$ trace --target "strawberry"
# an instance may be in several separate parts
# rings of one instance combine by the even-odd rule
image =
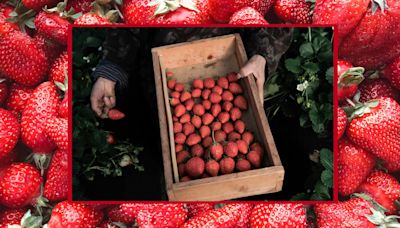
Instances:
[[[242,139],[249,145],[253,142],[254,138],[253,134],[250,132],[247,131],[242,134]]]
[[[61,201],[67,199],[68,189],[68,155],[67,151],[61,150],[57,150],[54,154],[51,161],[46,178],[44,189],[44,195],[48,200],[53,201]]]
[[[11,112],[4,109],[0,108],[0,137],[1,141],[0,146],[0,160],[1,160],[10,155],[18,140],[20,133],[20,124],[19,124],[17,119]]]
[[[165,0],[155,2],[150,0],[129,0],[124,2],[122,9],[122,13],[127,24],[143,25],[144,24],[156,25],[165,24],[175,25],[180,24],[207,24],[211,22],[207,1],[196,0],[168,2]]]
[[[209,89],[204,89],[201,94],[202,98],[205,100],[207,100],[208,99],[210,94],[211,94],[211,90]]]
[[[251,169],[251,165],[249,161],[245,159],[239,159],[236,163],[236,170],[241,171],[239,172],[247,171]]]
[[[373,99],[378,99],[384,97],[391,97],[396,100],[399,100],[400,94],[399,96],[399,92],[394,89],[389,82],[385,79],[377,78],[379,79],[372,79],[366,80],[361,84],[359,86],[360,95],[360,99],[358,99],[362,102],[366,102],[369,101]]]
[[[244,204],[240,204],[236,203],[237,204],[228,204],[221,208],[213,210],[209,210],[202,213],[197,216],[191,218],[184,224],[179,228],[187,228],[210,227],[220,227],[233,228],[241,216],[242,209],[244,206]]]
[[[199,98],[200,97],[202,92],[201,89],[196,89],[198,88],[194,89],[193,89],[191,94],[193,98]]]
[[[217,85],[215,85],[212,89],[211,91],[214,93],[218,94],[218,95],[222,96],[223,91],[222,87],[221,87]]]
[[[214,122],[209,126],[211,126],[211,130],[216,131],[221,129],[222,127],[222,126],[221,122],[216,121]]]
[[[187,91],[183,91],[181,94],[180,100],[182,103],[190,99],[191,99],[191,93],[190,93]]]
[[[229,24],[236,25],[267,25],[269,24],[265,19],[262,14],[261,14],[253,8],[251,7],[245,7],[237,11],[231,16],[229,20]]]
[[[26,104],[26,106],[23,111],[21,121],[21,138],[25,145],[32,149],[34,153],[44,154],[52,152],[56,146],[54,142],[50,138],[46,136],[45,131],[45,125],[47,120],[58,115],[59,100],[56,86],[51,82],[45,82],[41,84],[34,90]]]
[[[0,74],[7,78],[11,79],[24,86],[36,86],[45,79],[48,68],[48,60],[43,50],[39,47],[37,42],[24,33],[21,32],[14,29],[8,24],[0,21],[0,70]]]
[[[225,112],[220,112],[218,115],[218,120],[223,124],[229,121],[230,116],[229,113]]]
[[[209,113],[205,113],[202,117],[202,122],[204,125],[208,125],[211,124],[214,119],[214,117]]]
[[[196,115],[192,116],[191,122],[197,129],[201,127],[202,121],[200,117]]]
[[[227,112],[228,112],[233,108],[233,104],[230,102],[225,101],[222,106],[223,110]]]
[[[206,148],[212,145],[213,141],[211,137],[209,136],[206,137],[202,140],[202,144],[204,148]]]
[[[388,79],[394,87],[400,90],[400,56],[393,61],[393,62],[386,66],[384,70],[382,72],[384,77]]]
[[[11,86],[9,95],[6,104],[7,109],[10,110],[14,111],[17,113],[22,113],[23,110],[26,105],[26,103],[33,91],[33,89],[29,87],[25,87],[20,85],[14,82]]]
[[[212,177],[217,176],[219,171],[220,167],[219,163],[215,160],[208,160],[205,165],[205,169],[208,174]]]
[[[295,24],[311,24],[312,22],[312,12],[311,3],[304,0],[294,0],[296,1],[288,0],[277,0],[274,5],[274,11],[277,16],[283,21]]]
[[[66,119],[54,117],[50,119],[45,123],[44,131],[47,136],[47,137],[51,139],[57,146],[60,150],[68,150],[68,120]]]
[[[201,138],[200,135],[199,135],[195,133],[194,133],[190,135],[189,135],[186,140],[186,144],[189,146],[192,146],[201,142]]]
[[[22,225],[21,224],[22,217],[23,217],[28,209],[24,208],[20,208],[16,209],[8,209],[0,210],[0,227],[3,228],[13,227],[13,225],[18,226]]]
[[[97,227],[101,222],[103,218],[103,213],[95,209],[93,209],[82,203],[74,202],[63,201],[54,206],[52,211],[50,221],[49,219],[48,226],[49,228],[68,227]]]
[[[364,80],[363,71],[364,73],[364,68],[360,67],[354,67],[348,62],[342,60],[338,60],[337,64],[338,90],[337,94],[339,102],[347,98],[352,98],[350,97],[354,96],[357,91],[358,85]]]
[[[105,16],[99,15],[93,12],[87,12],[89,13],[85,13],[78,17],[74,22],[74,24],[79,25],[109,25],[114,24],[109,20],[113,20],[112,19]],[[110,10],[109,12],[111,12]]]
[[[221,142],[225,141],[227,136],[225,132],[221,130],[217,130],[219,131],[215,131],[215,141],[217,142]]]
[[[338,107],[337,110],[337,125],[338,139],[340,139],[343,135],[346,129],[347,123],[347,117],[345,112],[342,108]]]
[[[180,144],[184,144],[186,140],[186,138],[185,134],[181,133],[177,133],[176,135],[175,133],[175,143]]]
[[[250,226],[255,228],[268,227],[306,227],[306,210],[302,204],[288,203],[262,203],[254,206],[250,216]]]
[[[15,10],[14,7],[8,5],[8,4],[0,2],[0,21],[4,22],[8,24],[13,28],[16,30],[20,30],[18,23],[15,23],[11,21],[8,21],[8,18],[13,18],[13,11]]]
[[[229,90],[232,94],[236,95],[244,93],[243,92],[243,90],[239,83],[235,82],[233,82],[229,84]]]
[[[185,170],[188,175],[192,178],[197,178],[201,176],[204,172],[205,168],[205,165],[204,160],[198,157],[193,157],[186,162]]]
[[[68,55],[66,51],[64,51],[54,62],[50,68],[49,77],[49,81],[56,82],[54,81],[58,81],[60,83],[64,83],[65,79],[65,76],[68,75]]]
[[[220,143],[215,140],[214,136],[214,132],[213,130],[212,139],[212,144],[209,149],[212,157],[213,158],[217,161],[219,161],[221,159],[224,152],[224,148],[223,147]]]
[[[184,105],[180,104],[176,106],[175,105],[174,112],[175,116],[177,117],[181,117],[186,111],[186,109]]]
[[[194,157],[202,157],[204,154],[204,149],[201,145],[197,144],[191,147],[191,155]]]
[[[247,102],[245,98],[241,95],[240,95],[235,98],[233,104],[234,102],[234,105],[242,110],[247,110]]]
[[[180,119],[179,120],[181,124],[182,122],[182,124],[190,122],[191,118],[190,120],[190,115],[187,113],[186,113],[182,115]]]
[[[184,124],[182,130],[183,128],[183,133],[187,136],[195,132],[195,127],[189,122],[188,122]]]
[[[241,139],[241,135],[237,132],[233,131],[235,132],[231,132],[228,136],[228,141],[236,141],[240,139]]]
[[[43,52],[44,52],[51,70],[51,67],[54,63],[65,51],[66,47],[62,45],[55,41],[49,39],[42,34],[38,33],[36,33],[33,37],[34,41]],[[62,77],[64,78],[64,74]]]
[[[247,154],[248,152],[248,145],[246,141],[242,140],[237,140],[236,143],[238,147],[238,151],[243,154]]]
[[[236,143],[234,142],[228,142],[224,147],[224,154],[230,157],[236,157],[238,154],[238,147]]]
[[[177,122],[174,122],[173,125],[173,131],[174,133],[178,133],[182,132],[183,127],[181,123]]]
[[[229,174],[233,172],[235,167],[235,161],[230,157],[224,157],[220,162],[220,170],[222,174]]]
[[[234,127],[232,123],[230,122],[226,122],[228,123],[224,123],[222,126],[223,131],[227,134],[229,134],[234,131]]]
[[[58,112],[59,117],[63,118],[67,118],[69,117],[68,102],[68,91],[66,91],[64,95],[64,97],[60,104]]]
[[[92,10],[92,1],[90,0],[70,0],[72,1],[68,1],[66,8],[67,12],[68,11],[72,8],[74,9],[74,12],[80,13],[78,12],[87,13]]]
[[[204,87],[208,89],[212,89],[215,85],[215,82],[213,78],[206,78],[205,80],[204,78],[203,84],[204,82]],[[205,99],[207,98],[202,97]],[[203,91],[205,91],[204,89]]]
[[[205,111],[204,106],[201,104],[196,104],[193,106],[193,110],[192,110],[194,114],[195,115],[200,116],[200,117],[204,115]]]
[[[222,110],[220,104],[213,104],[211,107],[211,114],[215,117],[219,116],[218,115],[221,111]]]
[[[188,218],[194,217],[199,215],[204,212],[215,209],[214,208],[214,203],[190,203],[186,204],[188,211]]]
[[[190,156],[189,152],[184,150],[184,151],[179,152],[177,153],[177,157],[176,159],[178,164],[183,163],[185,163],[190,157]]]
[[[183,145],[181,144],[175,144],[175,151],[178,152],[183,151]]]
[[[114,135],[110,133],[108,135],[107,133],[106,140],[107,144],[112,145],[116,144],[116,140]]]
[[[214,92],[212,92],[209,97],[209,99],[212,104],[216,104],[220,103],[222,99],[221,95],[218,94]]]
[[[179,177],[183,177],[183,176],[187,175],[185,169],[185,165],[184,163],[180,163],[179,165],[178,163],[178,171]]]
[[[13,163],[0,172],[0,202],[1,204],[11,208],[20,208],[31,204],[36,206],[36,201],[40,195],[40,187],[42,182],[42,178],[39,171],[32,165],[28,163]]]
[[[43,7],[47,6],[48,7],[52,7],[54,6],[59,2],[55,0],[36,0],[23,0],[22,2],[24,6],[25,6],[30,9],[32,9],[39,12]]]
[[[262,155],[264,150],[262,146],[258,143],[254,143],[250,146],[250,150],[256,151],[261,155]]]
[[[229,82],[234,82],[238,81],[237,73],[233,72],[230,73],[226,76]]]
[[[225,77],[220,77],[219,79],[218,77],[217,84],[217,85],[224,89],[228,89],[229,85],[229,82],[227,78]]]
[[[348,138],[360,147],[372,153],[376,156],[384,161],[387,169],[390,171],[400,170],[400,141],[398,140],[400,137],[400,105],[396,103],[396,101],[391,98],[386,97],[379,100],[374,100],[367,104],[358,108],[356,111],[360,115],[353,118],[349,124],[347,131],[346,131]]]
[[[187,111],[191,111],[192,110],[194,105],[195,105],[195,103],[193,99],[188,99],[190,100],[185,101],[185,107]]]
[[[397,201],[400,197],[400,184],[398,180],[394,177],[384,172],[376,170],[369,175],[365,182],[360,185],[358,189],[358,192],[366,193],[371,196],[374,200],[386,209],[388,214],[395,214],[398,209],[396,205]]]
[[[223,92],[221,96],[222,96],[222,100],[225,101],[233,101],[234,97],[232,93],[229,91],[227,90]]]
[[[209,127],[205,125],[203,125],[199,130],[200,135],[202,139],[203,139],[211,134],[211,130],[210,127]]]
[[[3,79],[0,79],[0,107],[1,107],[7,98],[9,94],[9,88],[7,80]]]
[[[203,100],[202,103],[203,107],[204,105],[205,110],[210,110],[212,104],[211,103],[209,100]]]
[[[272,5],[274,1],[270,0],[256,0],[252,1],[248,0],[237,0],[231,1],[223,0],[225,1],[218,0],[220,1],[214,0],[209,0],[210,13],[212,17],[215,21],[220,23],[224,23],[228,22],[232,15],[239,10],[245,7],[250,7],[257,11],[260,15],[260,17],[263,17]]]
[[[175,86],[175,88],[174,88],[176,92],[180,92],[184,91],[185,87],[186,86],[182,83],[176,83]]]
[[[120,206],[121,205],[117,205],[106,209],[107,217],[113,222],[119,222],[125,224],[131,224],[134,222],[134,218],[133,220],[132,217],[125,215],[123,211]]]
[[[51,40],[54,41],[58,42],[59,44],[66,45],[68,41],[68,27],[71,23],[65,18],[59,16],[59,13],[55,12],[56,13],[50,13],[43,11],[41,11],[36,17],[34,22],[37,30],[39,34],[41,34]]]
[[[173,98],[175,98],[179,100],[180,96],[180,92],[176,91],[172,91],[174,92],[171,92],[170,96]]]
[[[262,157],[260,153],[256,151],[250,151],[247,155],[247,159],[251,164],[252,166],[256,168],[260,168],[261,167]]]
[[[204,87],[204,85],[203,80],[199,79],[194,79],[196,80],[193,80],[192,84],[193,88],[198,89],[201,91]]]
[[[245,131],[245,124],[242,120],[238,119],[240,120],[235,121],[234,127],[237,132],[241,134]]]
[[[239,108],[235,107],[231,109],[230,112],[230,116],[232,121],[235,121],[241,118],[242,117],[242,113]]]
[[[167,87],[171,90],[173,90],[176,84],[176,80],[171,79],[167,81]]]
[[[358,187],[367,177],[372,170],[375,164],[375,158],[370,154],[366,151],[350,142],[347,138],[342,138],[338,143],[338,191],[341,195],[346,196],[351,194],[355,192]]]
[[[245,203],[247,204],[242,204],[241,210],[241,214],[235,226],[237,228],[246,228],[250,227],[250,218],[252,210],[254,206],[254,205],[250,203]]]
[[[125,117],[125,114],[122,112],[114,108],[114,109],[109,110],[108,115],[108,117],[112,120],[119,120]]]

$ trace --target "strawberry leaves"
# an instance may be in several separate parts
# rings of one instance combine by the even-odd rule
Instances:
[[[154,13],[154,16],[162,15],[176,10],[181,7],[194,11],[199,12],[199,11],[196,7],[195,3],[191,0],[154,0],[147,5],[152,6],[157,6],[157,7]]]

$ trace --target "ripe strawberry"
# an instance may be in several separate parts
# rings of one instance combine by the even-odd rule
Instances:
[[[254,206],[250,216],[250,226],[255,228],[270,227],[306,227],[306,220],[307,222],[306,214],[306,210],[302,204],[288,203],[262,203]]]
[[[21,138],[25,145],[32,149],[34,153],[44,154],[52,152],[56,146],[54,142],[50,138],[46,136],[45,131],[45,125],[47,120],[58,115],[59,101],[57,89],[55,85],[51,82],[44,82],[37,87],[33,92],[30,98],[27,102],[22,114],[21,123]]]
[[[7,98],[9,94],[9,88],[7,80],[3,79],[0,79],[0,107],[1,107]]]
[[[234,142],[228,142],[224,147],[224,151],[225,155],[226,155],[230,157],[236,157],[238,154],[238,147],[236,143]]]
[[[109,20],[112,20],[112,17],[107,17],[100,15],[97,14],[93,12],[87,12],[78,17],[74,22],[74,24],[79,25],[110,25],[113,23]]]
[[[4,159],[6,157],[11,153],[17,142],[20,134],[20,124],[19,124],[17,119],[11,112],[4,109],[0,108],[0,134],[1,138],[0,149],[0,160]]]
[[[183,149],[184,149],[182,144],[175,144],[175,151],[178,152],[183,151]]]
[[[204,172],[205,168],[205,165],[204,160],[198,157],[193,157],[187,161],[185,168],[186,173],[192,178],[197,178],[201,176]]]
[[[249,161],[245,159],[239,159],[236,163],[236,170],[241,171],[239,172],[247,171],[251,169],[251,165]]]
[[[42,182],[42,178],[39,171],[32,165],[28,163],[14,163],[4,169],[0,174],[0,202],[1,204],[10,208],[20,208],[31,204],[35,206],[37,200],[40,195],[40,186]]]
[[[372,170],[375,164],[375,158],[366,151],[350,142],[348,139],[344,138],[338,142],[338,191],[340,195],[346,196],[351,194],[355,192],[359,185],[365,180]]]
[[[10,25],[10,26],[16,30],[20,30],[18,23],[14,23],[7,20],[7,18],[12,18],[13,16],[14,7],[7,5],[9,4],[4,3],[3,4],[1,0],[0,2],[0,19],[1,21],[6,23]],[[4,0],[3,2],[5,2]]]
[[[386,79],[379,78],[377,79],[372,79],[366,80],[362,83],[359,86],[360,96],[360,100],[361,102],[365,102],[369,101],[373,99],[378,99],[384,97],[391,97],[396,100],[400,100],[399,99],[400,96],[398,91],[396,91]]]
[[[212,92],[209,97],[210,102],[214,104],[216,104],[220,103],[222,99],[221,95],[218,94],[214,92]]]
[[[191,99],[191,93],[187,91],[183,91],[181,94],[180,100],[182,103],[190,99]]]
[[[180,96],[180,92],[174,91],[170,93],[170,96],[173,98],[175,98],[179,100]]]
[[[219,116],[218,115],[221,111],[222,110],[220,104],[213,104],[211,107],[211,114],[215,117]]]
[[[124,2],[122,9],[122,13],[125,21],[127,24],[138,25],[151,24],[149,25],[162,24],[208,24],[211,20],[209,14],[208,4],[207,1],[193,0],[185,1],[186,4],[181,3],[171,4],[166,4],[165,0],[156,2],[149,0],[129,0]]]
[[[214,131],[220,130],[222,127],[222,126],[221,122],[215,121],[217,122],[213,122],[210,126],[211,126],[211,130]]]
[[[176,159],[178,164],[183,163],[185,163],[190,157],[190,156],[189,152],[184,150],[184,151],[179,152],[177,153],[177,157]]]
[[[234,82],[238,81],[237,73],[233,72],[230,73],[226,76],[229,82]]]
[[[57,146],[60,150],[68,150],[68,120],[63,118],[60,118],[54,117],[46,121],[44,130],[47,137],[51,139]]]
[[[201,145],[197,144],[191,147],[191,153],[192,157],[202,157],[204,154],[204,149]]]
[[[231,132],[228,136],[228,141],[236,141],[240,139],[241,139],[241,135],[237,132],[233,131],[235,132]]]
[[[234,97],[232,93],[229,91],[227,90],[223,92],[222,96],[222,100],[225,101],[233,101]]]
[[[232,108],[230,112],[230,116],[232,121],[235,121],[241,118],[242,117],[242,113],[239,108],[235,107],[233,108]]]
[[[6,104],[7,109],[15,112],[21,114],[26,105],[26,103],[33,91],[33,89],[29,87],[25,87],[20,85],[14,82],[11,86],[9,95]]]
[[[210,127],[203,125],[205,126],[202,126],[199,130],[200,135],[202,139],[203,139],[211,134],[211,130]]]
[[[358,84],[359,85],[364,79],[363,72],[364,74],[364,68],[360,67],[355,67],[350,63],[343,60],[338,60],[337,64],[338,90],[337,97],[338,95],[338,100],[341,101],[347,98],[350,98],[354,96],[357,91]]]
[[[202,122],[204,125],[208,125],[211,124],[214,119],[214,117],[209,113],[205,113],[202,117]]]
[[[393,62],[386,66],[382,73],[383,73],[383,76],[389,80],[393,86],[399,90],[400,90],[400,56],[393,61]]]
[[[234,100],[234,105],[242,110],[247,110],[247,102],[245,98],[241,95],[237,96]]]
[[[222,106],[223,110],[227,112],[228,112],[233,108],[233,104],[230,102],[225,101]]]
[[[365,182],[360,185],[357,191],[360,192],[366,193],[371,196],[374,200],[388,210],[387,214],[395,214],[398,209],[396,205],[396,201],[400,198],[400,184],[396,178],[384,172],[376,170],[369,175]]]
[[[192,116],[191,122],[197,129],[201,127],[202,121],[200,117],[196,115]]]
[[[184,91],[185,87],[183,83],[178,83],[178,81],[175,85],[175,88],[174,88],[176,92],[180,92]]]
[[[48,200],[53,201],[61,201],[67,199],[68,189],[68,155],[67,151],[57,150],[54,154],[51,161],[46,178],[44,189],[44,195]]]
[[[346,129],[347,123],[347,118],[346,114],[342,108],[338,107],[337,110],[337,121],[338,139],[340,139],[342,137]]]
[[[186,113],[182,115],[180,119],[179,118],[180,123],[185,124],[183,123],[187,123],[191,121],[190,116],[188,113]]]
[[[257,152],[261,155],[263,155],[264,151],[263,147],[258,143],[254,143],[250,146],[250,150],[256,151]]]
[[[129,216],[125,215],[123,210],[121,209],[120,205],[116,205],[105,209],[107,216],[111,222],[118,222],[122,223],[126,225],[131,224],[134,222],[134,219]]]
[[[68,102],[68,91],[66,91],[64,95],[64,97],[60,104],[58,112],[59,117],[63,118],[67,118],[69,117]]]
[[[108,117],[112,120],[119,120],[125,117],[125,114],[118,110],[114,108],[114,109],[109,110],[108,115]]]
[[[49,8],[54,6],[59,2],[55,0],[47,0],[43,1],[33,0],[23,0],[22,2],[24,6],[25,6],[30,9],[32,9],[38,12],[44,7],[47,6]]]
[[[197,216],[206,211],[213,210],[214,208],[214,203],[190,203],[186,204],[188,211],[188,218],[194,217]]]
[[[175,116],[177,117],[181,117],[186,111],[186,109],[184,105],[180,104],[176,106],[175,105],[174,112]]]
[[[295,24],[311,24],[312,22],[312,12],[311,3],[304,0],[297,0],[293,1],[289,0],[277,0],[274,5],[274,11],[277,16],[283,21]]]
[[[175,143],[180,144],[184,144],[186,140],[186,138],[185,134],[181,133],[177,133],[176,135],[175,133]]]
[[[237,140],[236,143],[238,147],[239,152],[243,154],[247,154],[248,152],[248,146],[247,142],[246,142],[243,140]]]
[[[192,84],[193,88],[202,90],[204,86],[203,80],[199,79],[194,79],[196,80],[193,80]]]
[[[194,114],[195,115],[199,116],[203,116],[205,112],[204,106],[201,104],[196,104],[193,106],[193,110],[192,110]]]
[[[167,81],[167,87],[171,90],[173,90],[176,84],[176,80],[171,79]]]
[[[219,79],[218,77],[217,84],[217,85],[224,89],[228,89],[229,85],[229,82],[227,78],[225,77],[220,77]]]
[[[221,159],[224,152],[224,148],[223,147],[220,143],[215,140],[214,136],[214,132],[213,131],[212,138],[212,144],[209,149],[212,157],[213,158],[217,161],[219,161]]]
[[[220,170],[222,174],[229,174],[233,172],[235,167],[235,161],[230,157],[224,157],[220,162]]]
[[[203,107],[204,105],[205,110],[210,110],[212,104],[211,103],[209,100],[203,100],[202,103]]]
[[[348,138],[363,149],[367,150],[385,162],[386,168],[390,171],[400,170],[400,141],[398,140],[400,137],[400,105],[396,103],[396,101],[391,98],[386,97],[379,100],[378,102],[374,101],[364,106],[357,110],[358,112],[362,111],[364,112],[362,116],[353,118],[348,127],[347,132]]]
[[[193,98],[199,98],[200,97],[202,92],[201,89],[193,89],[191,94]]]
[[[250,151],[247,155],[247,159],[251,164],[252,166],[256,168],[260,168],[261,167],[262,157],[260,153],[256,151]]]
[[[103,218],[103,213],[98,210],[93,209],[82,203],[74,202],[62,201],[53,208],[50,220],[48,223],[48,228],[69,227],[97,227],[101,222]]]
[[[5,22],[0,20],[0,70],[0,74],[7,78],[11,79],[24,86],[35,86],[45,79],[48,68],[48,60],[44,52],[33,39],[26,34],[14,29],[8,24]]]
[[[107,144],[114,145],[116,142],[115,136],[111,133],[107,134],[106,138]]]
[[[229,134],[234,131],[234,127],[232,123],[230,122],[226,122],[228,123],[224,123],[222,126],[223,131],[227,134]]]
[[[20,226],[21,224],[22,217],[24,216],[28,209],[24,208],[19,208],[17,209],[6,209],[0,210],[0,226],[1,228],[5,228],[17,226]]]
[[[210,94],[211,94],[211,90],[209,89],[204,89],[201,94],[202,98],[205,100],[207,100],[208,99]]]
[[[229,90],[232,94],[236,95],[238,94],[242,94],[243,92],[243,90],[240,84],[236,82],[233,82],[229,84]]]
[[[223,124],[229,121],[230,116],[229,113],[225,112],[222,112],[218,114],[218,120]]]
[[[215,131],[215,135],[214,138],[215,136],[215,141],[217,142],[221,142],[225,141],[227,136],[225,132],[221,130],[217,130],[219,131]]]
[[[178,171],[179,177],[185,177],[183,176],[187,175],[185,169],[185,165],[184,163],[180,163],[179,165],[178,163]]]
[[[173,132],[176,133],[182,132],[183,127],[181,123],[177,122],[174,122],[173,125]]]
[[[183,127],[183,133],[187,136],[195,132],[195,127],[189,122],[188,122],[184,124]]]
[[[254,9],[262,15],[260,15],[262,18],[273,4],[274,1],[270,0],[257,0],[253,1],[247,0],[221,1],[213,0],[209,0],[209,3],[210,13],[212,17],[216,22],[223,23],[227,23],[233,14],[244,7],[250,7]]]
[[[245,7],[237,11],[231,16],[229,20],[229,24],[238,25],[267,25],[269,24],[265,19],[262,14],[261,14],[253,8],[251,7]]]
[[[74,12],[79,13],[79,12],[86,13],[87,13],[92,10],[92,1],[88,0],[71,0],[73,1],[68,1],[66,8],[67,12],[68,11],[72,8],[74,9]]]
[[[210,160],[206,162],[205,169],[208,174],[212,177],[217,176],[220,168],[219,163],[215,160]]]
[[[215,85],[215,82],[213,78],[208,78],[204,79],[204,87],[208,89],[212,89]]]
[[[252,210],[254,206],[254,205],[250,203],[245,203],[247,204],[242,204],[241,211],[240,209],[241,213],[240,217],[235,226],[237,228],[246,228],[250,227],[250,218]]]
[[[56,82],[54,81],[58,81],[60,83],[64,83],[65,79],[65,76],[68,75],[68,55],[66,51],[64,51],[54,62],[50,68],[49,77],[49,81]]]
[[[236,131],[238,131],[241,135],[245,130],[245,124],[242,120],[238,119],[240,120],[235,121],[234,127]]]
[[[202,144],[204,148],[207,148],[212,145],[213,141],[211,137],[209,136],[208,136],[202,140]]]
[[[247,131],[242,134],[242,139],[249,145],[253,142],[254,138],[253,134],[250,132]]]
[[[214,86],[216,87],[213,87],[211,91],[213,92],[211,93],[215,93],[222,96],[223,91],[222,87],[221,87],[217,85]]]
[[[38,33],[53,41],[55,41],[59,43],[59,44],[66,45],[68,41],[68,27],[71,23],[65,18],[60,17],[58,12],[54,12],[56,13],[50,13],[43,11],[41,11],[36,17],[34,23]]]
[[[192,146],[201,142],[201,138],[200,135],[199,135],[195,133],[194,133],[190,135],[189,135],[186,140],[186,144],[189,146]]]

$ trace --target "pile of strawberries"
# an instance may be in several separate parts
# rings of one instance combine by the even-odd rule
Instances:
[[[226,76],[218,77],[217,79],[209,78],[193,80],[191,91],[185,88],[185,84],[178,82],[173,79],[168,80],[167,85],[170,90],[170,103],[173,110],[173,127],[176,157],[181,182],[194,179],[233,173],[235,170],[239,172],[261,167],[264,150],[261,145],[255,141],[253,133],[246,129],[246,124],[242,119],[242,115],[248,108],[248,104],[242,87],[239,83],[236,73],[231,73]]]

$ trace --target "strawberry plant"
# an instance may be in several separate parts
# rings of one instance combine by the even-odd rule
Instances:
[[[139,163],[138,155],[144,149],[133,145],[127,140],[123,139],[117,140],[113,143],[108,143],[107,138],[110,132],[105,129],[105,124],[96,117],[90,106],[90,95],[93,82],[90,75],[97,64],[101,57],[101,40],[104,40],[104,29],[83,29],[85,30],[74,29],[73,58],[73,138],[73,186],[75,199],[83,197],[84,189],[80,180],[90,181],[95,179],[97,175],[108,176],[122,176],[122,167],[129,165],[133,165],[138,171],[143,170]]]

